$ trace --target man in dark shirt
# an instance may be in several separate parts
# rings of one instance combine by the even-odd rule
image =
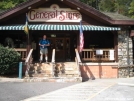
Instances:
[[[40,49],[40,64],[43,60],[43,55],[45,55],[46,64],[48,61],[48,48],[46,47],[50,46],[50,42],[46,39],[46,34],[45,36],[44,34],[43,39],[41,39],[39,43]]]

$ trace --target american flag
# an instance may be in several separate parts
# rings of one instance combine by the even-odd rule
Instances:
[[[80,52],[82,52],[84,45],[84,39],[82,27],[82,21],[80,21]]]

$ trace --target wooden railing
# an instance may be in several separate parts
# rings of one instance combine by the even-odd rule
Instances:
[[[33,49],[30,49],[30,50],[26,58],[25,62],[26,68],[25,75],[27,76],[30,68],[30,64],[31,64],[33,60],[32,55]]]
[[[52,73],[51,73],[54,78],[55,65],[55,49],[53,49],[52,54],[52,61],[51,59],[52,67]]]
[[[96,62],[100,61],[104,62],[102,61],[107,61],[107,62],[111,61],[115,61],[115,56],[114,54],[114,59],[112,60],[110,60],[110,52],[109,51],[113,49],[100,49],[103,50],[103,54],[101,55],[96,55],[96,50],[99,50],[97,49],[83,49],[82,54],[82,60],[85,61],[96,61]],[[115,55],[115,52],[114,53]]]
[[[27,49],[25,48],[15,48],[15,52],[16,51],[21,54],[21,57],[22,61],[25,61],[27,56]]]
[[[29,53],[25,61],[25,63],[29,63],[27,62],[32,63],[32,59],[33,61],[32,56],[33,49],[30,49]]]
[[[55,49],[53,49],[52,54],[52,58],[51,62],[54,63],[55,63]]]

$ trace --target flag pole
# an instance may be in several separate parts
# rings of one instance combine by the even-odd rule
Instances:
[[[27,57],[28,55],[28,54],[31,48],[30,41],[30,37],[29,33],[30,35],[29,30],[28,28],[27,39]],[[27,22],[25,23],[28,23],[28,16],[26,12],[26,16]],[[28,27],[28,24],[27,25]]]

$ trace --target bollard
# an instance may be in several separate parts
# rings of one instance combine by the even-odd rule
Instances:
[[[19,78],[22,79],[22,62],[19,62]]]

